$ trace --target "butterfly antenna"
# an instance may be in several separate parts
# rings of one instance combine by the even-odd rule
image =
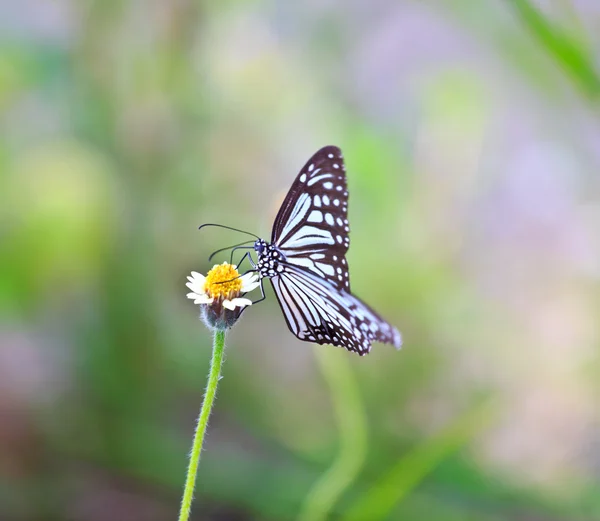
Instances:
[[[254,239],[246,241],[245,241],[241,243],[237,244],[227,247],[219,249],[214,252],[209,256],[208,261],[209,262],[211,261],[213,257],[219,253],[230,249],[237,248],[241,246],[243,246],[251,242],[254,242]]]
[[[250,235],[256,238],[256,239],[260,239],[260,237],[250,232],[249,232],[235,228],[229,226],[213,223],[206,223],[202,225],[197,229],[201,230],[202,228],[210,226],[223,228],[235,231],[249,235]]]
[[[240,278],[249,273],[257,272],[259,270],[253,269],[251,270],[249,270],[244,273],[237,276],[231,279],[225,281],[221,281],[214,283],[217,284],[223,284],[231,282],[236,280]]]

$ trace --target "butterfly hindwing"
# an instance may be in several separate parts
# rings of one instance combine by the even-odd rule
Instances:
[[[270,278],[290,331],[301,340],[344,347],[361,355],[368,354],[373,340],[392,344],[399,349],[401,345],[401,336],[398,330],[389,324],[358,298],[345,291],[337,289],[323,279],[308,271],[288,265],[281,275]]]

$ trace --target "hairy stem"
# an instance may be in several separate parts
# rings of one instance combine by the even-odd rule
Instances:
[[[191,452],[183,496],[178,521],[188,521],[193,499],[196,478],[203,442],[205,433],[215,396],[220,375],[223,358],[225,332],[218,329],[215,333],[213,346],[212,357],[207,386],[203,402],[198,419]]]

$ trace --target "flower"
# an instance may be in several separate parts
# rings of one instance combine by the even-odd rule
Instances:
[[[214,265],[206,276],[194,271],[187,277],[189,282],[185,285],[192,291],[186,296],[194,301],[194,304],[200,304],[202,317],[209,328],[223,330],[230,328],[238,319],[245,307],[252,304],[251,300],[239,296],[255,289],[260,284],[258,277],[255,273],[248,273],[240,276],[236,266],[225,262],[220,265]]]

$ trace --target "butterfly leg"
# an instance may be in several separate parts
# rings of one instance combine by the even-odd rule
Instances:
[[[238,269],[249,254],[249,252],[246,252],[240,260],[237,265]],[[233,262],[233,252],[232,250],[230,264],[234,263]]]
[[[240,261],[237,267],[239,267],[242,263],[247,257],[251,265],[254,269],[247,271],[244,275],[247,273],[256,272],[257,270],[257,265],[253,260],[251,256],[250,252],[246,252]],[[263,280],[261,276],[260,281],[261,298],[257,300],[252,302],[252,305],[262,301],[266,298],[264,291],[263,284]]]
[[[253,305],[262,301],[265,300],[266,297],[264,292],[263,283],[264,278],[261,278],[260,281],[260,287],[259,285],[261,292],[261,298],[257,300],[252,302]]]
[[[253,247],[251,246],[237,246],[232,249],[230,257],[230,264],[233,264],[233,256],[235,251],[239,249],[253,249]],[[238,267],[242,263],[244,259],[248,256],[250,260],[251,260],[250,253],[251,252],[247,252],[242,258],[238,264]],[[253,262],[250,263],[254,266]]]

